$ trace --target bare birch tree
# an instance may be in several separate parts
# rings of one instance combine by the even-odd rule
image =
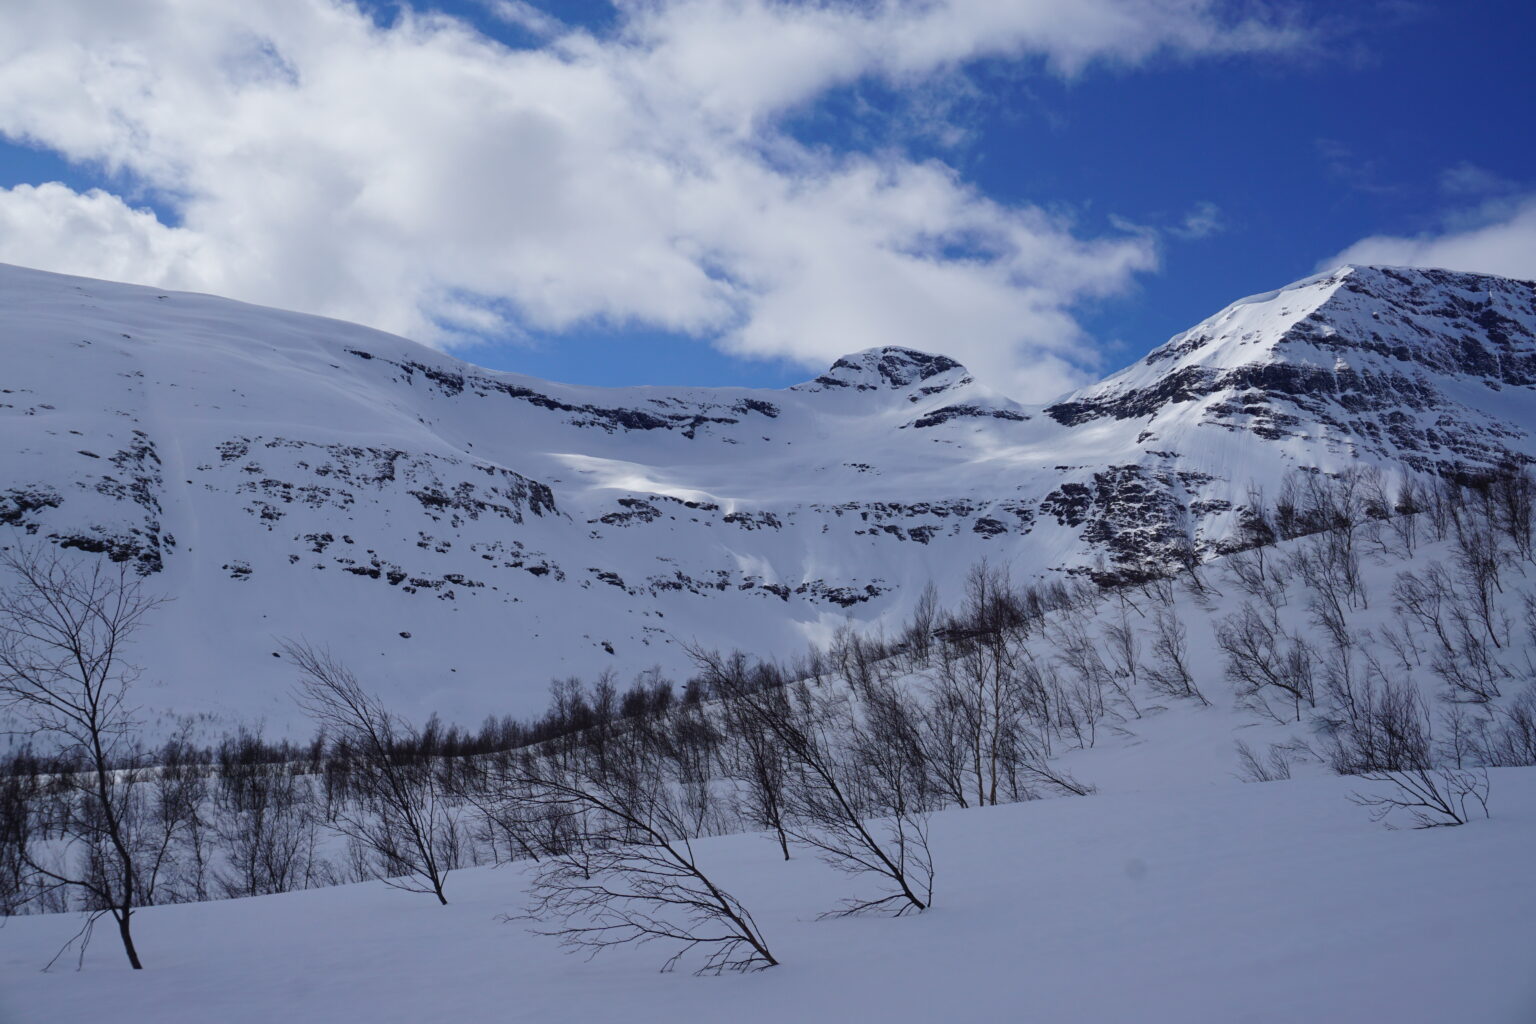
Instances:
[[[89,916],[80,936],[86,942],[97,919],[112,917],[131,967],[143,968],[132,934],[133,914],[150,900],[169,846],[181,828],[175,816],[158,820],[142,785],[149,777],[128,695],[139,670],[124,660],[125,649],[161,599],[150,595],[125,563],[75,557],[44,545],[0,552],[0,567],[10,579],[0,595],[0,707],[12,712],[37,744],[51,749],[61,798],[50,803],[56,814],[45,826],[61,839],[54,856],[42,857],[27,846],[20,852],[44,889],[62,890],[79,898]]]
[[[297,698],[301,706],[330,737],[332,758],[343,763],[352,796],[333,812],[331,827],[352,841],[371,858],[378,877],[390,885],[411,892],[431,893],[445,906],[444,881],[458,858],[457,813],[444,781],[432,759],[419,754],[418,731],[389,710],[363,688],[352,672],[326,651],[303,643],[284,642],[284,653],[302,672]]]
[[[589,748],[576,756],[552,757],[533,751],[498,760],[486,775],[489,787],[513,796],[502,819],[522,831],[521,845],[544,851],[530,881],[530,900],[524,918],[536,922],[536,932],[557,938],[566,949],[591,955],[620,946],[663,942],[673,948],[660,969],[668,972],[692,951],[705,953],[697,973],[750,972],[778,965],[749,910],[704,871],[690,837],[694,815],[671,775],[655,721],[639,721],[618,729],[609,738],[610,751],[599,760]],[[558,822],[559,843],[546,842],[550,821]]]

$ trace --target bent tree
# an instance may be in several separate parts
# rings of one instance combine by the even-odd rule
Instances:
[[[285,641],[281,649],[302,673],[297,693],[299,706],[320,726],[329,740],[331,761],[344,768],[349,797],[334,810],[329,825],[371,860],[377,876],[388,885],[407,891],[431,894],[446,906],[444,886],[449,869],[456,867],[460,856],[458,812],[436,759],[424,754],[421,731],[387,709],[377,697],[367,691],[352,672],[326,650],[303,642]]]
[[[532,878],[526,919],[543,923],[537,932],[558,938],[564,948],[593,955],[608,948],[660,941],[673,949],[660,968],[668,972],[693,950],[705,953],[697,974],[758,971],[778,965],[752,915],[741,902],[706,873],[690,840],[694,822],[685,798],[667,773],[664,735],[656,722],[640,721],[610,735],[602,757],[590,748],[569,750],[563,757],[531,752],[501,760],[490,773],[494,787],[516,795],[524,847],[542,847],[543,856]],[[551,834],[546,824],[552,820],[560,824]]]

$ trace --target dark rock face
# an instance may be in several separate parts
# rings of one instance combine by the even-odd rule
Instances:
[[[237,437],[218,445],[221,465],[242,475],[234,490],[249,497],[245,510],[263,520],[273,524],[286,517],[284,506],[297,505],[315,509],[345,510],[354,505],[360,494],[398,489],[418,503],[431,519],[455,525],[484,516],[522,523],[524,514],[539,516],[558,513],[552,491],[547,485],[501,467],[456,458],[407,452],[395,448],[315,443],[284,438]],[[475,472],[486,480],[459,478]],[[266,468],[281,463],[282,471]]]
[[[132,562],[136,572],[145,576],[162,570],[166,550],[174,546],[174,539],[162,533],[160,497],[164,490],[160,459],[152,440],[144,431],[135,429],[128,444],[105,461],[113,468],[94,479],[95,492],[137,509],[128,522],[109,525],[98,523],[48,533],[47,537],[62,547],[107,555],[114,562]],[[27,520],[28,514],[63,505],[63,499],[50,488],[35,486],[0,494],[0,523],[24,526],[29,533],[37,531],[37,525]],[[99,459],[95,453],[81,453]]]
[[[1195,549],[1193,534],[1195,503],[1189,490],[1203,482],[1199,475],[1179,474],[1132,464],[1115,466],[1092,474],[1088,480],[1064,483],[1040,501],[1040,512],[1054,517],[1060,525],[1081,529],[1081,538],[1103,553],[1106,563],[1089,574],[1100,579],[1133,578],[1152,568],[1176,564]]]
[[[1320,426],[1353,446],[1357,453],[1403,462],[1419,472],[1447,474],[1501,468],[1529,461],[1524,432],[1470,410],[1447,390],[1454,381],[1496,391],[1511,388],[1536,389],[1536,285],[1482,275],[1384,268],[1353,268],[1326,281],[1338,286],[1318,308],[1292,322],[1254,361],[1234,366],[1184,365],[1152,377],[1139,386],[1107,387],[1046,408],[1046,413],[1065,427],[1101,420],[1154,419],[1200,402],[1199,422],[1272,440],[1314,436]],[[1206,326],[1178,337],[1144,359],[1147,367],[1193,357],[1216,345],[1235,343],[1217,328]]]
[[[1025,422],[1030,418],[1022,413],[1007,409],[991,409],[972,404],[958,404],[943,407],[925,415],[904,426],[919,429],[936,426],[957,419],[992,419],[1017,422]]]
[[[570,414],[565,420],[573,425],[595,427],[609,433],[624,431],[674,430],[692,440],[699,429],[707,424],[737,424],[746,415],[759,415],[772,419],[779,415],[779,408],[766,400],[747,399],[725,406],[712,406],[718,415],[694,409],[686,411],[667,411],[665,401],[654,400],[660,411],[570,403],[531,388],[486,375],[449,371],[410,360],[395,361],[360,350],[348,350],[353,356],[370,361],[376,361],[398,368],[403,380],[410,383],[422,380],[445,396],[456,397],[468,393],[481,398],[501,396],[554,412]]]
[[[1531,326],[1536,320],[1536,284],[1485,275],[1433,270],[1373,269],[1346,277],[1343,291],[1361,300],[1373,300],[1382,307],[1373,321],[1383,329],[1330,337],[1324,329],[1326,318],[1311,319],[1298,326],[1298,335],[1322,347],[1333,344],[1376,353],[1447,375],[1462,375],[1513,386],[1536,387],[1536,335]]]
[[[869,350],[837,360],[827,373],[804,385],[797,385],[797,390],[850,389],[860,391],[906,388],[952,370],[962,369],[961,364],[945,356],[929,354],[895,346]],[[938,388],[928,393],[944,389]]]
[[[1007,532],[1007,525],[999,520],[989,517],[980,517],[973,523],[972,532],[989,537],[1001,535]]]
[[[29,533],[35,533],[38,527],[33,514],[46,509],[59,507],[64,500],[52,487],[40,485],[13,487],[0,491],[0,524],[23,528]]]
[[[1059,403],[1045,408],[1045,413],[1064,426],[1077,426],[1107,417],[1121,420],[1153,416],[1170,405],[1190,402],[1219,390],[1219,373],[1206,367],[1189,367],[1171,373],[1151,386],[1118,393],[1104,397]],[[1155,352],[1146,358],[1150,363],[1159,353]]]
[[[947,371],[960,368],[960,364],[950,358],[897,347],[889,347],[880,351],[874,366],[880,380],[890,387],[905,387]],[[839,359],[832,368],[863,369],[858,364]]]

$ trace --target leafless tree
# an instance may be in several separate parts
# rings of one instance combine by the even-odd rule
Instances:
[[[1359,685],[1334,699],[1335,717],[1327,723],[1329,760],[1335,773],[1355,775],[1383,771],[1400,771],[1430,767],[1434,758],[1432,721],[1428,710],[1414,685],[1406,681],[1393,681],[1377,671],[1366,675]]]
[[[659,744],[690,820],[689,834],[696,837],[726,831],[726,816],[731,810],[717,798],[715,771],[720,764],[725,738],[715,722],[715,708],[706,708],[702,695],[697,699],[684,700],[665,715],[651,721],[652,733],[658,734]]]
[[[1296,474],[1288,474],[1282,478],[1280,489],[1273,508],[1273,527],[1278,538],[1284,540],[1296,538],[1306,532],[1301,513],[1301,499],[1299,493],[1299,481]]]
[[[328,824],[370,857],[378,877],[390,885],[411,892],[431,893],[445,905],[444,881],[460,856],[457,810],[437,765],[419,753],[419,731],[393,713],[365,689],[350,670],[324,649],[299,642],[284,642],[283,652],[302,672],[297,696],[300,706],[319,724],[331,741],[331,757],[345,766],[351,799],[339,803]]]
[[[1351,793],[1352,802],[1370,809],[1372,821],[1385,821],[1396,812],[1406,812],[1415,829],[1465,825],[1478,809],[1488,818],[1489,778],[1486,768],[1470,769],[1418,766],[1406,770],[1370,772],[1360,775],[1363,780],[1388,785],[1390,789]]]
[[[1122,598],[1118,605],[1116,618],[1105,625],[1102,633],[1104,644],[1108,651],[1113,685],[1122,700],[1132,711],[1136,718],[1142,717],[1133,692],[1139,683],[1141,662],[1141,646],[1138,630],[1128,615],[1128,603]]]
[[[951,626],[935,657],[921,742],[936,781],[961,807],[992,805],[1009,798],[1004,788],[1009,776],[1009,762],[1017,748],[1028,702],[1019,662],[1024,652],[1021,634],[1004,623],[970,613]],[[984,607],[973,598],[973,612]],[[981,588],[973,583],[973,595]]]
[[[243,729],[220,744],[217,776],[210,801],[214,832],[224,865],[215,875],[223,896],[241,897],[285,892],[311,886],[321,874],[321,859],[318,854],[319,824],[309,778],[297,773],[295,765],[263,762],[258,755],[259,736]]]
[[[1493,653],[1481,634],[1467,627],[1467,620],[1457,621],[1456,636],[1458,644],[1453,654],[1437,654],[1432,663],[1432,669],[1451,687],[1452,699],[1481,704],[1485,704],[1502,695],[1500,681],[1508,678],[1508,670]]]
[[[509,768],[519,754],[515,751],[501,751],[466,759],[450,777],[453,796],[473,811],[476,821],[473,836],[496,865],[526,858],[538,862],[545,851],[563,845],[558,833],[561,823],[546,821],[543,829],[536,829],[526,813],[529,796],[517,773]]]
[[[1455,583],[1438,562],[1432,562],[1420,573],[1408,571],[1398,574],[1392,588],[1396,611],[1411,627],[1404,631],[1434,638],[1436,648],[1446,653],[1453,653],[1455,648],[1448,631],[1448,617],[1447,606],[1455,602]]]
[[[33,876],[28,864],[28,857],[33,840],[33,805],[40,797],[44,765],[27,748],[9,754],[0,764],[0,918],[19,913],[32,897]]]
[[[1500,720],[1489,741],[1489,761],[1496,766],[1525,766],[1536,765],[1536,684],[1531,684],[1500,711]]]
[[[1217,646],[1226,655],[1226,675],[1235,684],[1240,699],[1250,707],[1280,722],[1301,721],[1302,705],[1314,706],[1313,655],[1305,641],[1286,633],[1275,619],[1263,613],[1250,602],[1245,602],[1242,609],[1218,622],[1216,633]],[[1288,715],[1283,715],[1270,704],[1271,694],[1279,695],[1291,705]]]
[[[920,593],[907,624],[902,634],[903,649],[912,669],[925,669],[929,666],[932,655],[934,636],[940,622],[939,592],[930,580]]]
[[[1491,517],[1492,509],[1483,509],[1490,515],[1467,515],[1458,518],[1458,527],[1455,532],[1456,546],[1456,564],[1462,591],[1465,595],[1471,618],[1477,622],[1496,649],[1508,645],[1508,626],[1500,620],[1496,595],[1502,592],[1500,568],[1505,559],[1500,535]]]
[[[699,647],[688,651],[721,704],[725,738],[719,748],[722,774],[735,781],[738,812],[750,826],[772,832],[786,861],[791,857],[789,839],[785,827],[785,787],[789,769],[784,750],[747,698],[749,694],[759,701],[784,699],[785,674],[776,666],[764,664],[752,666],[740,651],[725,657]]]
[[[1261,601],[1270,609],[1276,612],[1287,603],[1287,588],[1288,578],[1283,568],[1284,559],[1275,556],[1266,545],[1233,552],[1222,559],[1222,568],[1228,580],[1249,597]]]
[[[661,969],[670,971],[691,951],[707,954],[696,973],[750,972],[778,965],[749,910],[705,873],[690,839],[691,816],[665,766],[653,723],[630,723],[616,736],[616,755],[601,764],[591,755],[557,760],[532,752],[503,762],[498,785],[519,793],[517,815],[531,830],[524,841],[545,849],[530,882],[530,901],[524,918],[539,923],[538,932],[556,937],[567,949],[592,955],[613,947],[662,941],[674,947]],[[561,822],[562,843],[545,845],[535,833],[552,820]]]
[[[1065,672],[1067,685],[1063,693],[1064,699],[1057,703],[1059,718],[1076,739],[1078,747],[1089,748],[1096,744],[1099,722],[1111,712],[1104,691],[1113,684],[1113,677],[1100,652],[1100,647],[1088,633],[1085,622],[1074,615],[1047,626],[1047,639],[1056,662]]]
[[[1325,632],[1333,646],[1346,648],[1351,645],[1353,612],[1366,607],[1366,597],[1358,554],[1342,539],[1344,531],[1330,531],[1308,537],[1297,544],[1288,561],[1288,565],[1305,586],[1308,598],[1307,604],[1313,623]]]
[[[927,809],[922,796],[927,787],[921,768],[907,757],[908,745],[898,752],[882,751],[867,727],[858,721],[855,693],[802,680],[773,693],[748,694],[742,704],[778,742],[788,758],[785,826],[790,838],[818,852],[831,865],[854,876],[872,876],[884,884],[875,896],[847,900],[828,916],[840,916],[873,910],[892,910],[898,915],[927,909],[932,900],[933,866],[928,846]]]
[[[1444,763],[1453,768],[1461,769],[1498,763],[1490,735],[1494,722],[1485,714],[1475,713],[1465,704],[1450,702],[1442,709],[1440,717],[1441,729],[1440,754]]]
[[[59,798],[49,803],[55,812],[43,826],[58,838],[54,857],[24,850],[28,870],[40,878],[43,889],[75,894],[89,915],[80,937],[87,942],[94,922],[104,915],[112,917],[132,968],[143,967],[131,931],[135,911],[150,901],[170,847],[185,823],[175,817],[185,809],[173,803],[155,806],[144,783],[153,777],[141,746],[128,691],[140,672],[123,660],[126,648],[160,600],[148,593],[126,563],[73,557],[48,546],[31,546],[0,552],[0,568],[10,579],[0,595],[0,706],[14,714],[39,746],[46,745],[58,767]]]
[[[1528,562],[1536,561],[1536,480],[1527,467],[1516,472],[1502,476],[1492,486],[1498,524],[1512,545],[1518,557]]]
[[[148,813],[144,822],[151,832],[158,859],[144,890],[145,903],[187,902],[208,899],[207,876],[210,855],[204,811],[208,799],[208,754],[192,741],[192,723],[184,721],[161,746],[151,751],[147,761],[151,765],[142,784],[146,792]]]
[[[1352,717],[1330,737],[1333,770],[1391,788],[1352,792],[1350,800],[1371,810],[1372,820],[1383,821],[1398,811],[1407,812],[1415,828],[1460,825],[1469,821],[1469,808],[1480,808],[1486,817],[1489,781],[1486,768],[1464,768],[1437,763],[1431,715],[1413,684],[1384,678],[1368,679]]]
[[[1402,482],[1393,506],[1393,514],[1388,520],[1388,525],[1403,555],[1411,558],[1418,546],[1420,529],[1420,515],[1423,510],[1420,488],[1412,479]]]
[[[1144,669],[1144,675],[1152,689],[1169,696],[1191,698],[1206,706],[1210,703],[1196,684],[1190,665],[1186,627],[1171,607],[1160,607],[1155,611],[1152,650],[1155,661]]]
[[[1240,740],[1235,743],[1240,765],[1238,775],[1243,782],[1266,782],[1291,779],[1291,765],[1283,745],[1271,744],[1267,756],[1262,759],[1246,742]]]

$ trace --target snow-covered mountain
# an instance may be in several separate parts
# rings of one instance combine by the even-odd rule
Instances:
[[[1113,570],[1190,549],[1212,552],[1237,524],[1252,483],[1272,489],[1288,470],[1366,465],[1425,474],[1484,471],[1536,458],[1536,285],[1488,276],[1350,266],[1228,307],[1113,377],[1039,409],[988,390],[951,359],[892,347],[840,358],[823,376],[786,390],[575,387],[481,369],[403,339],[348,324],[210,298],[0,267],[0,525],[61,544],[132,561],[171,602],[156,614],[137,657],[149,670],[138,698],[149,707],[290,720],[291,669],[273,655],[279,638],[300,636],[328,644],[401,709],[472,721],[489,711],[535,711],[551,674],[683,668],[682,642],[787,652],[853,618],[866,624],[900,618],[929,579],[952,592],[976,560],[1008,564],[1017,577],[1064,569]]]

